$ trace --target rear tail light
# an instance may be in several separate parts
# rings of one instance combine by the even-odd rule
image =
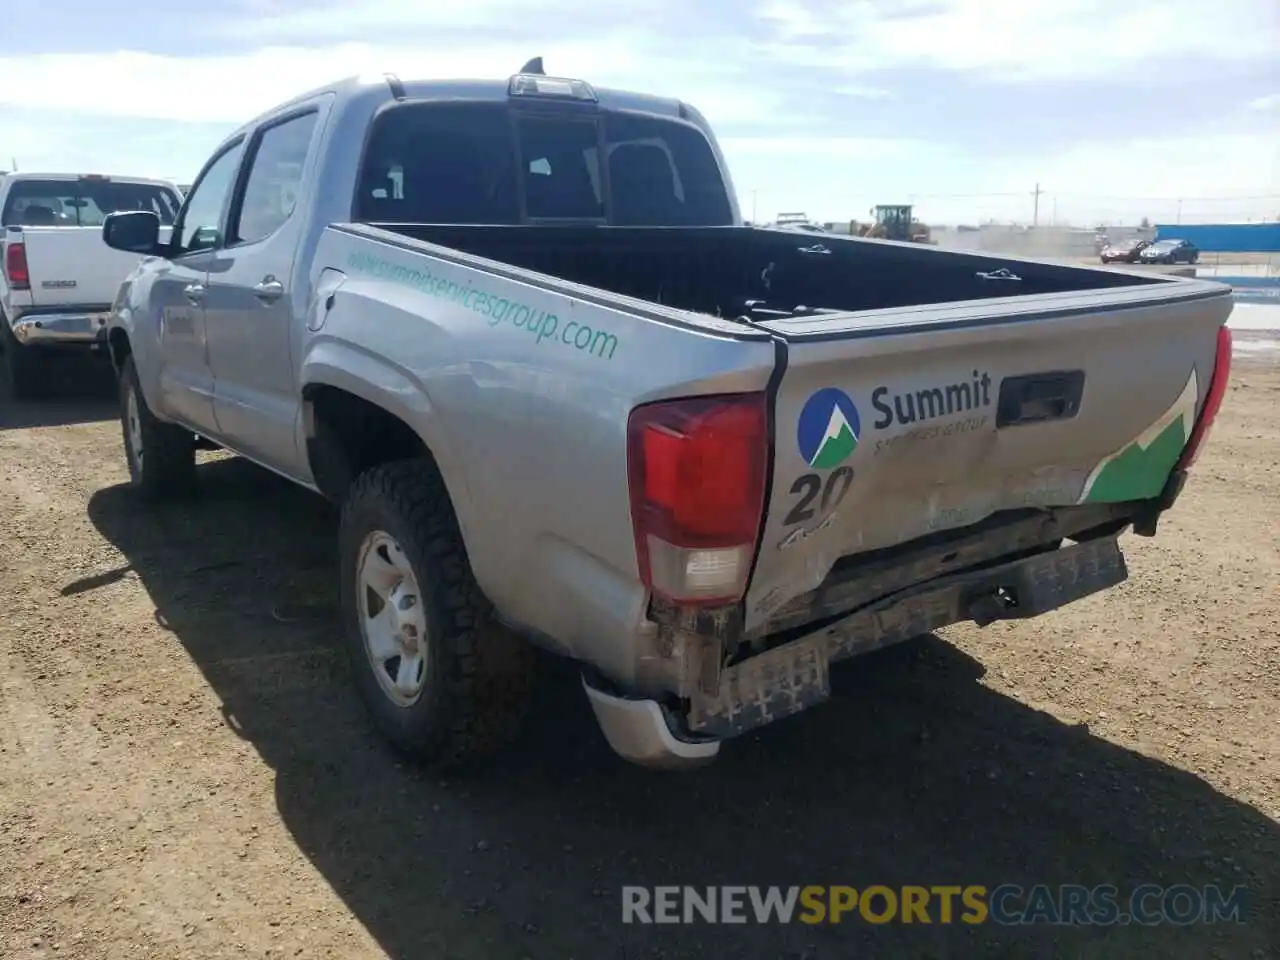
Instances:
[[[632,411],[628,426],[628,463],[631,506],[638,565],[644,584],[655,593],[671,601],[705,605],[738,601],[744,594],[762,518],[769,451],[765,393],[754,393],[693,398],[647,404]]]
[[[24,242],[13,242],[4,245],[4,269],[7,283],[10,288],[16,290],[30,290],[30,278]]]
[[[1213,425],[1220,409],[1226,392],[1230,375],[1233,342],[1230,329],[1224,325],[1218,331],[1215,363],[1204,405],[1182,454],[1176,470],[1188,470],[1194,464]]]

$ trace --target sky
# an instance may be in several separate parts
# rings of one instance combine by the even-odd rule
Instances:
[[[931,223],[1032,222],[1039,185],[1038,222],[1105,223],[1235,221],[1280,218],[1280,2],[1262,0],[643,0],[210,0],[193,5],[160,0],[45,0],[10,5],[0,55],[0,169],[15,159],[19,169],[147,175],[189,183],[223,136],[255,115],[305,90],[350,75],[391,71],[403,77],[508,77],[532,56],[542,55],[548,74],[685,99],[707,115],[727,156],[744,216],[765,221],[780,212],[803,212],[818,220],[864,219],[876,203],[915,203],[917,215]]]

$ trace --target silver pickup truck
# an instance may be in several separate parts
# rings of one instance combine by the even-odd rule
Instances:
[[[1229,376],[1231,291],[1211,282],[961,253],[920,245],[742,226],[726,163],[705,120],[685,102],[604,90],[529,68],[503,82],[404,82],[393,77],[351,80],[306,94],[251,122],[224,142],[197,178],[166,243],[152,213],[112,214],[102,231],[109,246],[145,257],[119,289],[108,340],[120,378],[124,443],[133,486],[150,498],[192,489],[197,435],[341,503],[339,543],[344,632],[359,686],[377,727],[397,746],[432,764],[456,763],[498,747],[514,731],[531,688],[533,643],[582,663],[584,687],[609,743],[626,759],[656,767],[701,764],[726,740],[827,698],[831,662],[958,622],[1033,617],[1119,583],[1128,575],[1116,538],[1129,529],[1148,537],[1176,497],[1220,405]]]

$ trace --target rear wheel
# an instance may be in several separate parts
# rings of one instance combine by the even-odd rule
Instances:
[[[125,358],[120,377],[120,399],[123,439],[131,486],[145,499],[158,500],[184,495],[192,491],[195,485],[195,435],[179,426],[158,420],[150,410],[143,395],[133,357]]]
[[[4,365],[4,379],[3,388],[8,398],[17,401],[38,398],[44,392],[46,366],[44,353],[37,347],[27,346],[18,341],[6,317],[0,313],[0,349],[3,353]]]
[[[532,689],[536,663],[532,648],[493,619],[492,609],[473,578],[458,526],[441,478],[429,462],[414,460],[391,463],[368,471],[355,480],[344,503],[340,527],[341,597],[348,654],[359,690],[378,730],[397,749],[431,766],[457,766],[495,752],[516,734]]]

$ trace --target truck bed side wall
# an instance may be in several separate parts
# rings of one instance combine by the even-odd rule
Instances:
[[[744,299],[758,299],[786,310],[798,305],[846,310],[865,310],[1021,295],[1056,293],[1162,283],[1163,278],[1058,264],[1010,259],[844,237],[736,227],[696,228],[505,227],[387,224],[387,229],[421,240],[634,297],[712,315],[736,316]],[[980,275],[1004,268],[1020,279],[985,279]]]
[[[385,392],[388,409],[407,409],[414,427],[440,458],[479,583],[508,621],[561,640],[570,653],[583,642],[619,637],[618,662],[604,665],[622,680],[633,667],[631,653],[621,647],[643,612],[644,595],[637,578],[626,469],[625,431],[629,412],[636,404],[659,398],[764,389],[775,364],[774,346],[768,335],[743,329],[744,341],[676,327],[336,229],[325,233],[313,269],[331,267],[347,273],[320,330],[308,333],[303,346],[302,383],[330,381],[329,371],[359,361],[364,381]],[[370,366],[378,356],[394,359],[379,372]],[[416,391],[422,399],[406,406],[405,391]]]

